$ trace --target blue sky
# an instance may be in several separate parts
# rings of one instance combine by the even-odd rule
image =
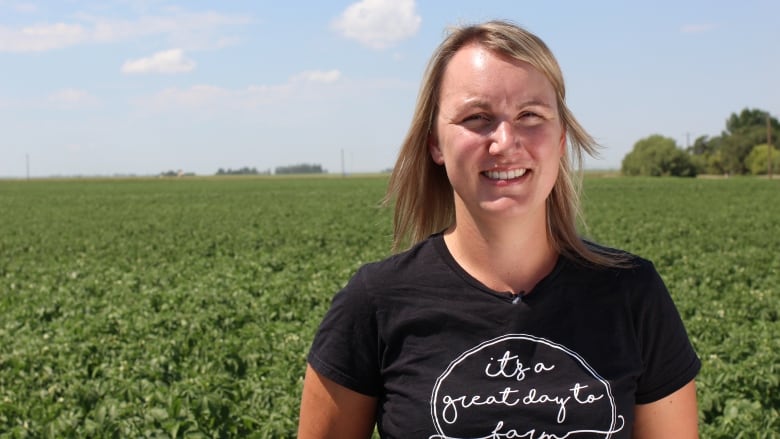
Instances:
[[[676,139],[680,147],[702,135],[719,135],[728,116],[746,107],[762,109],[780,117],[780,1],[546,1],[374,0],[352,1],[232,1],[96,0],[28,1],[0,0],[0,177],[25,177],[27,158],[31,177],[124,174],[153,175],[170,169],[212,175],[220,168],[255,167],[262,170],[304,162],[320,164],[330,172],[340,172],[342,151],[347,172],[375,172],[391,167],[409,121],[424,67],[447,26],[499,18],[511,20],[542,36],[556,54],[567,82],[568,103],[580,121],[604,147],[601,159],[587,161],[587,168],[616,168],[638,139],[656,133]]]

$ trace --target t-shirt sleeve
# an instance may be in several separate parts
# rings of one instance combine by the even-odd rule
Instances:
[[[699,372],[701,364],[692,346],[681,318],[663,281],[651,263],[647,262],[641,271],[642,286],[637,289],[638,293],[635,297],[635,312],[636,332],[642,356],[643,372],[638,381],[635,399],[638,404],[650,403],[669,395],[691,381]]]
[[[307,359],[312,368],[325,377],[347,388],[369,396],[378,396],[380,387],[379,368],[379,345],[375,304],[365,282],[365,268],[362,268],[333,299],[330,308],[323,319],[317,331]]]

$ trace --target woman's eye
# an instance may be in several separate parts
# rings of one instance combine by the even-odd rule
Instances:
[[[481,130],[493,124],[493,119],[490,115],[483,113],[475,113],[464,118],[462,122],[463,126],[469,129],[474,130]]]
[[[489,128],[493,125],[493,119],[489,115],[482,113],[478,113],[471,115],[467,116],[462,120],[461,125],[465,128],[472,131],[482,131]]]
[[[475,121],[488,121],[489,119],[486,115],[479,113],[481,114],[476,114],[468,116],[464,119],[464,122]]]
[[[518,118],[518,122],[528,125],[535,125],[540,124],[546,120],[546,118],[542,114],[534,112],[528,111],[530,112],[524,112],[520,114]]]

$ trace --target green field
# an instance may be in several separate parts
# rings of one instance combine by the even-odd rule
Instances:
[[[305,356],[314,332],[334,293],[361,264],[389,255],[392,213],[378,206],[387,181],[383,177],[349,178],[237,178],[101,180],[0,181],[0,437],[294,437]],[[589,227],[587,235],[603,243],[638,253],[654,261],[670,288],[704,365],[698,380],[702,438],[780,438],[780,224],[780,181],[749,179],[704,180],[588,178],[584,198]]]

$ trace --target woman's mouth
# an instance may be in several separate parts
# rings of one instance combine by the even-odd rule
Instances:
[[[525,167],[521,169],[517,169],[505,171],[495,171],[491,170],[487,171],[483,171],[481,174],[489,179],[498,181],[505,180],[513,180],[521,177],[526,174],[527,170]]]

